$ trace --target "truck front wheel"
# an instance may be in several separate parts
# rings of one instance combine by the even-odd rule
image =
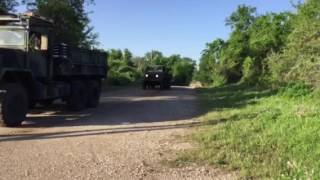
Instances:
[[[67,98],[67,102],[70,109],[74,111],[80,111],[84,109],[86,105],[88,96],[85,85],[86,84],[80,81],[74,81],[76,82],[72,82],[71,87],[71,93],[69,97]]]
[[[25,88],[21,85],[17,83],[8,83],[1,87],[2,93],[1,95],[0,120],[3,125],[10,127],[15,127],[20,126],[25,119],[26,119],[26,115],[28,110],[28,97]]]
[[[148,86],[147,82],[143,82],[142,85],[142,89],[145,90],[146,90]]]

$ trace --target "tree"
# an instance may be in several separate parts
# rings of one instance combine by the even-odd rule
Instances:
[[[145,68],[146,70],[147,65],[147,61],[145,61],[144,57],[133,57],[132,60],[133,63],[136,68],[138,73],[142,76],[144,72]]]
[[[257,8],[244,5],[240,5],[236,11],[232,13],[230,17],[228,19],[227,17],[226,24],[227,26],[231,26],[232,29],[239,31],[246,31],[255,20],[256,9]]]
[[[14,11],[16,6],[18,5],[18,2],[15,0],[1,0],[0,3],[0,14],[3,14]]]
[[[162,53],[158,51],[153,50],[150,52],[146,53],[145,58],[145,60],[149,62],[150,64],[159,65],[164,65],[163,62],[164,64],[163,58],[164,60],[163,55]]]
[[[226,47],[226,43],[221,39],[216,39],[211,43],[207,43],[205,51],[204,49],[200,60],[199,71],[197,75],[198,80],[200,80],[203,84],[212,85],[220,85],[224,83],[225,76],[227,75],[223,74],[223,72],[224,72],[221,65],[223,63],[222,60],[222,53],[223,51]]]
[[[123,56],[122,51],[119,49],[115,50],[117,49],[112,49],[108,51],[108,59],[111,60],[122,60]]]
[[[266,78],[267,72],[269,68],[266,64],[267,59],[268,55],[272,53],[276,53],[282,50],[286,43],[289,35],[292,30],[291,25],[293,14],[286,12],[282,13],[273,13],[264,15],[257,17],[254,22],[248,30],[249,32],[249,53],[244,62],[242,66],[242,82],[252,84],[262,80],[262,78]]]
[[[249,29],[256,19],[256,8],[244,5],[240,5],[235,12],[234,11],[228,19],[227,17],[227,25],[231,27],[233,30],[225,48],[223,57],[221,61],[225,66],[227,78],[226,79],[228,83],[232,83],[239,82],[241,79],[243,74],[242,70],[242,66],[245,59],[250,55],[249,42]]]
[[[56,35],[56,40],[62,42],[66,42],[72,45],[82,47],[89,48],[98,44],[96,40],[98,36],[96,33],[93,33],[93,27],[89,26],[90,21],[88,15],[88,14],[85,10],[85,4],[93,3],[93,0],[23,0],[24,3],[27,4],[27,8],[37,13],[54,21],[54,31]]]
[[[126,63],[128,66],[134,66],[132,59],[133,57],[132,53],[127,49],[126,48],[123,52],[123,59]]]

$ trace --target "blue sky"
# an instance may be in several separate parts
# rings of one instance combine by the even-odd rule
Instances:
[[[147,51],[154,50],[162,51],[165,55],[180,54],[198,60],[202,51],[205,47],[205,44],[219,37],[225,39],[227,38],[231,29],[225,26],[225,19],[241,4],[245,4],[257,7],[259,14],[267,12],[276,12],[294,9],[291,4],[291,0],[95,0],[95,5],[90,6],[88,10],[93,12],[90,15],[95,31],[99,33],[99,39],[102,48],[108,49],[112,48],[121,49],[128,48],[137,56],[143,56]]]

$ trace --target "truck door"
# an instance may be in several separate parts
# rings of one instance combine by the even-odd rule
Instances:
[[[34,32],[30,32],[29,39],[29,50],[28,57],[30,64],[30,68],[36,78],[45,79],[47,75],[48,67],[47,68],[48,60],[48,35],[40,33]]]

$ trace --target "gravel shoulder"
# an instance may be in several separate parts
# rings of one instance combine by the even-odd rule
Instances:
[[[235,179],[234,175],[209,167],[200,167],[192,164],[190,167],[174,168],[166,166],[162,162],[173,157],[178,151],[193,148],[191,144],[178,137],[184,136],[191,132],[191,129],[201,125],[196,119],[199,115],[195,93],[192,88],[176,87],[169,91],[143,91],[138,88],[130,88],[107,92],[102,95],[100,108],[92,109],[81,112],[66,112],[64,105],[58,103],[48,109],[40,108],[30,113],[27,120],[21,128],[6,128],[0,127],[0,173],[0,179],[193,179]]]

